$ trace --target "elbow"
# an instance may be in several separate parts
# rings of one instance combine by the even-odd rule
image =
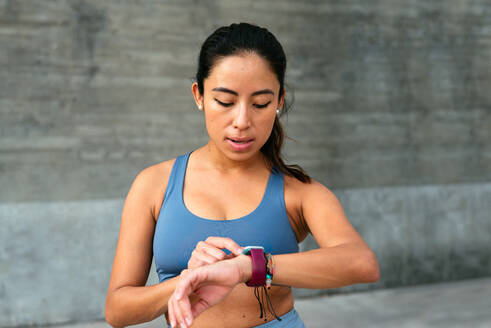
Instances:
[[[121,328],[125,327],[125,326],[118,322],[117,317],[113,308],[111,305],[109,295],[106,300],[105,309],[105,320],[111,327],[116,328]]]
[[[115,328],[119,327],[116,323],[114,319],[111,311],[109,307],[106,304],[105,311],[105,320],[110,326]]]
[[[110,326],[115,328],[118,327],[115,323],[111,313],[110,312],[106,305],[105,314],[105,320]]]
[[[380,278],[380,271],[379,267],[378,262],[374,253],[370,250],[368,250],[365,255],[360,257],[359,265],[358,269],[359,279],[361,283],[376,283]]]
[[[110,311],[109,312],[106,306],[105,315],[105,320],[111,327],[116,328],[123,328],[126,326],[119,324]]]
[[[114,327],[112,328],[116,328],[125,327],[123,326],[119,326],[115,324],[113,324],[112,319],[108,318],[108,317],[106,314],[105,320],[109,326]]]

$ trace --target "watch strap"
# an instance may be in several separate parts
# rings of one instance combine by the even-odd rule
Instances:
[[[254,248],[250,250],[250,254],[252,263],[252,272],[251,279],[245,285],[252,287],[265,285],[266,279],[266,262],[263,250],[261,249]]]

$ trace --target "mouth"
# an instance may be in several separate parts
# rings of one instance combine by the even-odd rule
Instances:
[[[239,144],[246,144],[251,142],[255,139],[241,138],[228,138],[226,139],[234,143]]]
[[[254,141],[254,139],[248,138],[235,138],[231,137],[233,138],[226,138],[227,141],[234,151],[238,151],[240,152],[249,150],[252,145]]]

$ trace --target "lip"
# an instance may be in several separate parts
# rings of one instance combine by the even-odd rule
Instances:
[[[245,151],[249,149],[252,145],[254,141],[254,139],[248,138],[239,138],[233,137],[231,138],[226,138],[227,143],[230,145],[233,150],[238,151]],[[242,143],[233,142],[237,141]]]

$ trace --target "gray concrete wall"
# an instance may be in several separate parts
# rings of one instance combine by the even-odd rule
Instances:
[[[491,100],[490,1],[429,2],[423,1],[282,1],[263,3],[248,1],[211,1],[199,4],[193,1],[4,1],[0,2],[0,185],[10,186],[0,190],[0,202],[77,200],[124,197],[133,177],[144,167],[180,154],[203,144],[206,139],[201,113],[196,108],[189,90],[200,45],[208,34],[218,26],[244,20],[267,26],[283,44],[289,59],[288,81],[295,93],[295,109],[287,119],[288,134],[298,141],[290,143],[287,153],[290,160],[304,165],[313,175],[333,188],[339,188],[483,182],[491,180]]]
[[[491,275],[490,243],[491,121],[491,0],[429,2],[397,0],[361,1],[277,1],[264,3],[249,1],[190,1],[0,0],[0,187],[0,327],[100,319],[118,231],[122,202],[135,175],[147,166],[199,147],[207,141],[201,113],[196,109],[189,90],[200,45],[216,27],[244,20],[268,27],[282,43],[288,56],[287,91],[295,100],[293,112],[284,120],[288,134],[297,141],[287,141],[286,152],[289,162],[301,164],[315,178],[323,182],[338,195],[350,220],[375,250],[382,268],[382,280],[374,286],[355,286],[340,291],[396,286]],[[296,290],[297,296],[311,295],[306,290]],[[302,247],[314,247],[309,240]],[[152,275],[148,283],[157,282]]]

